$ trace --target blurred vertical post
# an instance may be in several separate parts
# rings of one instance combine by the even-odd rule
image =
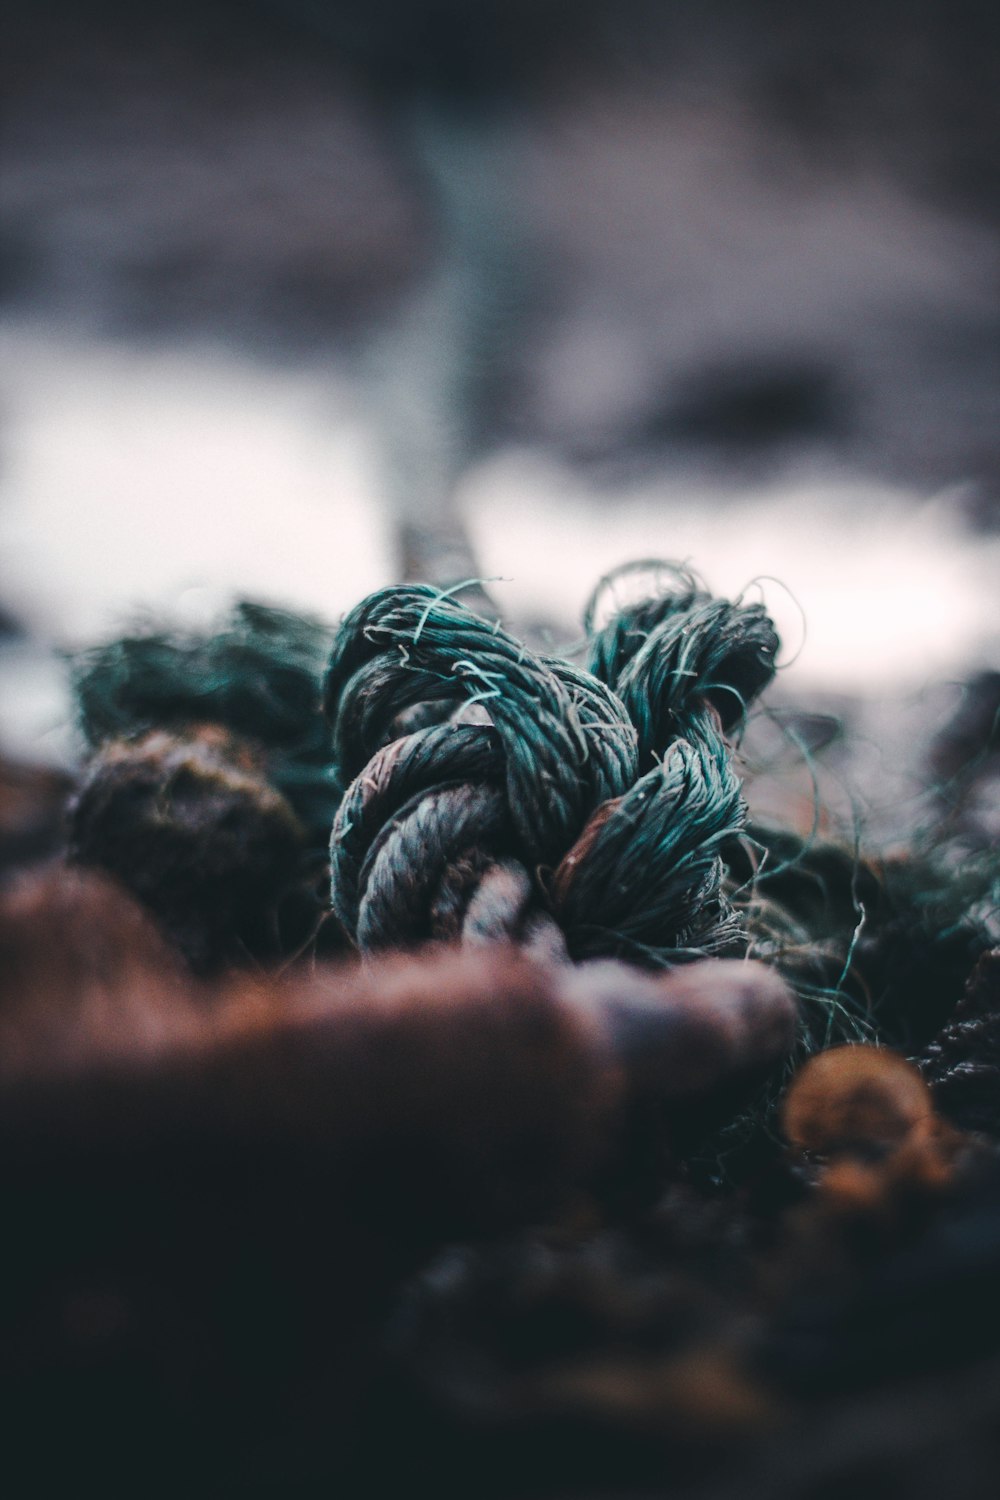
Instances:
[[[264,0],[271,7],[359,65],[432,222],[433,258],[430,270],[396,317],[374,337],[369,352],[386,500],[391,515],[399,577],[447,588],[482,575],[458,502],[460,479],[493,433],[501,378],[526,310],[533,262],[516,193],[519,77],[544,52],[543,39],[566,33],[558,9],[543,2],[515,6],[506,0],[358,0]],[[480,582],[462,591],[465,602],[494,616],[496,608]]]
[[[503,369],[528,296],[530,255],[525,244],[511,158],[516,126],[499,112],[463,102],[426,99],[408,111],[409,141],[437,212],[437,257],[429,278],[406,307],[399,322],[379,337],[375,353],[381,416],[387,500],[393,516],[401,577],[447,587],[482,574],[457,500],[461,478],[489,438]],[[497,612],[481,583],[462,592],[470,607]]]

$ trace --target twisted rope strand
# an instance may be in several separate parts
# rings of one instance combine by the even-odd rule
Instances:
[[[402,945],[463,930],[472,942],[484,931],[522,934],[546,914],[558,922],[572,955],[624,953],[658,966],[692,954],[732,950],[740,938],[740,923],[722,894],[721,846],[741,830],[746,815],[725,735],[773,673],[778,638],[762,608],[713,600],[685,569],[663,563],[657,572],[671,587],[615,615],[590,641],[590,671],[534,652],[454,598],[421,586],[381,590],[350,611],[335,641],[323,693],[339,763],[355,776],[338,813],[331,844],[332,904],[350,937],[363,949]],[[404,738],[393,738],[393,725],[417,704],[479,703],[493,725],[439,724]],[[585,618],[591,631],[598,601],[595,594]],[[456,904],[468,900],[467,921],[459,923]]]

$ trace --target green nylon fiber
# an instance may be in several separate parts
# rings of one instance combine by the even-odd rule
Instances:
[[[355,776],[388,738],[400,713],[417,702],[479,702],[485,707],[503,743],[510,815],[532,860],[555,860],[571,844],[587,816],[602,802],[625,791],[636,770],[635,731],[623,707],[600,681],[564,663],[555,664],[531,652],[506,632],[452,599],[425,586],[383,590],[367,599],[346,617],[334,647],[325,687],[325,708],[335,727],[336,760]]]
[[[374,754],[361,776],[349,786],[336,816],[331,839],[331,884],[334,910],[348,933],[356,931],[363,889],[362,870],[380,830],[399,817],[410,801],[436,790],[464,783],[499,786],[504,780],[504,758],[498,734],[490,726],[445,724],[397,739]]]
[[[751,702],[773,678],[779,641],[773,626],[762,606],[731,603],[708,594],[687,569],[638,563],[602,581],[585,610],[589,669],[611,686],[624,705],[638,732],[640,763],[645,769],[674,739],[692,732],[691,713],[700,716],[708,705],[716,711],[726,732],[733,731]],[[653,566],[657,583],[671,585],[656,597],[621,608],[601,630],[594,630],[595,615],[604,590],[618,578]]]
[[[406,815],[386,824],[373,844],[367,862],[367,883],[371,895],[360,911],[357,934],[361,949],[409,946],[421,941],[426,914],[426,891],[437,892],[452,867],[473,848],[482,849],[484,857],[494,863],[504,850],[504,828],[508,823],[502,790],[493,787],[461,785],[441,788],[412,800]],[[420,871],[421,880],[414,880],[415,869]]]
[[[675,934],[676,946],[703,948],[720,921],[730,938],[739,933],[721,893],[721,848],[746,821],[739,781],[721,744],[693,744],[677,742],[663,763],[638,780],[601,826],[566,900],[558,907],[558,917],[566,932],[571,954],[607,951],[608,934],[615,934],[615,948],[624,955],[628,950],[656,951],[665,933]],[[594,914],[600,913],[600,938],[594,947]]]
[[[661,590],[591,634],[590,670],[534,652],[454,597],[421,585],[381,590],[346,615],[334,644],[323,693],[339,763],[356,778],[346,793],[331,839],[332,902],[350,937],[362,947],[413,939],[433,903],[433,884],[450,857],[457,868],[492,857],[520,860],[534,883],[536,904],[551,907],[574,952],[634,952],[653,964],[675,960],[679,953],[723,951],[739,938],[739,922],[722,893],[721,846],[738,835],[746,815],[721,724],[733,724],[773,672],[777,638],[763,610],[711,599],[685,570],[664,564],[656,570]],[[488,725],[437,724],[400,740],[397,726],[416,705],[434,705],[441,719],[461,703],[477,703],[491,721]],[[551,882],[549,876],[600,812],[568,879]],[[490,826],[476,833],[473,787],[489,788]],[[499,818],[493,788],[504,788],[506,818]]]

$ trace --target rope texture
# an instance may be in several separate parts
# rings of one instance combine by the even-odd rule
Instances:
[[[682,566],[635,563],[602,580],[586,611],[586,667],[531,651],[495,623],[427,585],[390,588],[372,594],[346,616],[334,642],[323,695],[338,767],[350,784],[335,819],[330,847],[332,904],[351,941],[364,952],[459,936],[472,943],[498,937],[565,948],[573,958],[612,954],[655,966],[740,949],[741,922],[723,895],[721,849],[744,825],[745,808],[727,737],[774,672],[778,638],[762,606],[715,599]],[[604,596],[638,572],[652,575],[654,593],[615,611],[606,625],[595,624]],[[399,728],[417,713],[424,727],[400,735]]]

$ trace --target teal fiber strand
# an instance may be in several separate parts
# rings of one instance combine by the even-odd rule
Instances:
[[[337,813],[330,842],[332,904],[339,919],[352,940],[356,940],[363,888],[362,873],[368,853],[382,828],[401,816],[402,810],[413,799],[466,782],[494,786],[503,785],[504,766],[502,749],[496,730],[484,725],[446,725],[432,727],[393,741],[375,754],[362,774],[350,785]]]
[[[483,850],[494,861],[502,855],[506,820],[502,791],[491,787],[462,785],[440,789],[413,799],[406,815],[387,824],[373,844],[363,873],[368,894],[359,916],[357,939],[362,950],[394,946],[412,946],[433,936],[430,919],[432,900],[448,869],[474,849]],[[414,871],[420,871],[420,880],[414,879]]]
[[[773,675],[777,638],[763,610],[712,599],[685,570],[663,563],[654,570],[659,593],[622,611],[598,632],[591,629],[589,669],[537,653],[451,596],[423,585],[383,589],[348,613],[335,637],[323,693],[337,761],[352,777],[330,839],[332,905],[349,936],[362,950],[412,943],[439,934],[442,911],[460,931],[456,903],[481,895],[487,927],[502,926],[504,901],[519,923],[558,920],[573,954],[625,953],[653,966],[740,947],[742,924],[722,891],[724,846],[738,836],[746,815],[722,726],[737,724],[750,700]],[[429,709],[440,722],[401,736],[408,715]],[[472,704],[490,723],[461,723],[461,707]],[[508,874],[495,880],[496,906],[490,907],[488,871],[502,867]],[[508,899],[526,881],[532,900]]]
[[[588,607],[585,619],[591,631],[588,647],[589,670],[613,688],[637,729],[640,763],[645,768],[677,738],[692,732],[691,713],[703,714],[707,706],[717,711],[724,731],[729,733],[739,724],[749,704],[774,677],[779,639],[762,605],[738,605],[712,597],[696,586],[693,575],[681,568],[662,567],[677,587],[659,597],[623,609],[599,631],[592,630],[596,606],[604,581]]]
[[[601,684],[565,664],[554,665],[454,599],[425,588],[386,589],[364,601],[345,620],[333,653],[325,687],[326,711],[335,724],[336,758],[355,774],[390,735],[392,723],[403,710],[421,701],[484,703],[503,743],[510,815],[532,860],[554,859],[571,843],[580,825],[601,801],[624,792],[634,765],[634,732],[624,711]]]
[[[591,951],[587,935],[601,929],[616,934],[623,947],[644,949],[650,955],[662,947],[686,946],[717,952],[739,934],[721,891],[723,845],[739,834],[746,817],[739,782],[721,746],[698,745],[677,741],[664,763],[641,777],[598,830],[557,913],[573,954]],[[671,934],[670,944],[663,944],[663,934]]]

